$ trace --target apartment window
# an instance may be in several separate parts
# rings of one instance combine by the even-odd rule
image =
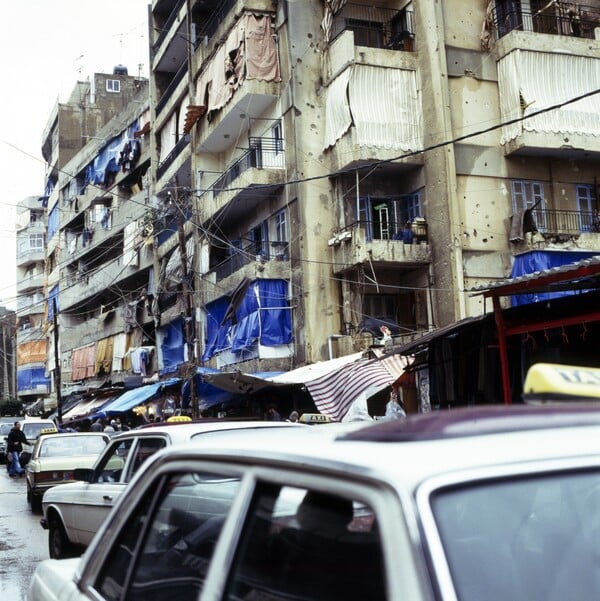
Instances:
[[[32,210],[30,212],[30,224],[41,223],[43,223],[44,217],[44,211]]]
[[[548,230],[548,224],[546,223],[548,216],[544,209],[544,190],[542,182],[520,181],[512,181],[512,207],[515,214],[523,210],[530,209],[532,210],[533,217],[538,230],[543,232]]]
[[[108,79],[106,81],[106,91],[108,92],[115,93],[119,93],[120,91],[120,80]]]
[[[590,185],[576,185],[576,191],[577,207],[579,214],[579,221],[580,231],[597,231],[597,214],[596,201],[594,187]]]
[[[36,250],[44,250],[44,234],[31,234],[29,237],[29,250],[35,251]]]
[[[273,140],[274,146],[274,150],[275,154],[280,154],[283,150],[283,141],[282,126],[280,121],[277,121],[271,129],[271,136]]]
[[[279,242],[287,242],[288,240],[287,223],[286,210],[284,209],[274,214],[273,221],[274,241]]]
[[[397,197],[364,197],[360,198],[359,219],[361,226],[365,228],[368,240],[379,239],[392,239],[400,232],[406,223],[422,216],[420,192],[408,194],[403,194]]]
[[[269,258],[268,241],[268,231],[267,222],[263,222],[251,230],[249,231],[249,237],[252,242],[251,249],[252,254],[268,259]]]

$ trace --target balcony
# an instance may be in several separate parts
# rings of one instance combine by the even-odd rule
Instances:
[[[157,117],[168,103],[170,99],[174,97],[176,91],[179,85],[188,73],[188,62],[186,61],[181,66],[173,78],[162,93],[155,106],[155,113]]]
[[[535,46],[535,39],[526,33],[518,31],[498,42],[498,80],[501,120],[505,125],[501,128],[501,141],[506,155],[541,156],[567,160],[597,160],[600,156],[600,101],[593,75],[600,71],[600,41],[555,37]]]
[[[515,2],[507,6],[499,4],[492,9],[492,17],[495,39],[499,39],[514,31],[526,31],[543,34],[569,36],[587,39],[596,39],[596,29],[600,27],[600,8],[596,6],[589,6],[554,0],[554,2],[548,2],[538,10],[529,10],[517,7]]]
[[[159,164],[156,172],[158,180],[164,175],[169,168],[176,160],[178,156],[182,153],[185,148],[189,146],[190,138],[189,134],[180,138],[175,145],[171,151],[163,161]]]
[[[428,265],[431,261],[431,256],[427,233],[427,226],[424,221],[420,221],[417,226],[413,225],[412,240],[408,237],[402,240],[402,235],[393,233],[402,231],[402,224],[358,221],[340,230],[329,240],[328,245],[332,248],[333,260],[333,268],[335,273],[342,273],[361,264],[368,264],[374,266],[401,267],[405,268]]]
[[[384,7],[347,3],[338,14],[333,17],[331,28],[330,40],[333,41],[345,31],[352,31],[354,35],[355,45],[367,47],[411,52],[415,51],[415,38],[412,11],[389,9]]]
[[[248,265],[253,266],[250,271],[254,272],[258,271],[262,277],[266,277],[264,274],[265,269],[270,269],[266,265],[270,261],[281,262],[285,262],[289,261],[289,242],[267,242],[269,241],[256,242],[252,241],[245,246],[236,250],[236,252],[226,259],[217,264],[212,270],[217,283],[221,281]],[[288,264],[285,269],[290,269]]]
[[[214,200],[223,192],[227,190],[240,175],[249,169],[284,169],[285,167],[283,140],[279,138],[271,138],[251,137],[249,140],[249,147],[225,172],[222,176],[213,183],[212,187],[213,195]]]
[[[537,227],[539,232],[545,234],[558,234],[577,235],[581,233],[595,233],[600,232],[600,216],[592,212],[583,212],[572,210],[556,210],[545,209],[534,211]]]

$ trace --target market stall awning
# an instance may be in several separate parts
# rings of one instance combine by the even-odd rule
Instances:
[[[339,420],[344,416],[353,402],[368,390],[376,392],[387,386],[391,386],[402,374],[409,360],[396,354],[376,359],[364,359],[364,353],[360,352],[331,360],[319,362],[286,372],[271,375],[236,372],[204,373],[202,377],[204,381],[224,390],[235,393],[255,393],[270,387],[297,386],[305,386],[320,412]]]
[[[172,378],[170,379],[128,390],[106,405],[102,407],[100,413],[105,415],[117,413],[122,413],[128,411],[141,404],[150,400],[159,394],[164,388],[182,383],[180,378]]]

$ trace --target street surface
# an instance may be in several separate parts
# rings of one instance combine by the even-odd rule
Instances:
[[[41,515],[32,513],[26,500],[26,486],[25,477],[10,479],[4,465],[0,465],[0,599],[9,601],[24,601],[32,573],[40,560],[48,558],[47,537],[47,531],[43,530],[39,522]]]

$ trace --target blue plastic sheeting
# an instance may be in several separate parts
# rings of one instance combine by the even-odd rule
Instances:
[[[17,373],[17,389],[20,393],[22,391],[35,390],[39,391],[41,388],[45,388],[48,392],[50,389],[50,379],[45,374],[45,367],[38,367],[32,368],[19,369]]]
[[[48,215],[47,240],[49,241],[53,238],[54,234],[58,231],[60,226],[60,222],[59,203],[56,204],[50,211]]]
[[[159,357],[160,365],[159,374],[163,375],[176,372],[180,366],[185,362],[185,355],[184,320],[179,318],[160,328],[158,332],[158,340],[160,340],[159,351]]]
[[[117,398],[102,406],[96,414],[89,417],[94,418],[99,416],[126,412],[141,404],[145,403],[161,393],[163,389],[181,383],[181,378],[173,378],[156,383],[146,385],[126,391]]]
[[[511,274],[511,278],[516,278],[525,275],[554,268],[584,260],[597,255],[597,252],[589,251],[531,251],[515,257]],[[512,306],[519,306],[532,303],[545,301],[571,295],[579,294],[582,292],[575,290],[564,291],[551,293],[539,292],[534,292],[529,294],[513,295],[511,302]]]
[[[207,338],[203,360],[205,361],[222,351],[228,349],[235,353],[251,348],[254,344],[259,343],[265,346],[277,346],[290,343],[292,339],[291,309],[288,302],[288,282],[280,279],[259,279],[245,284],[241,294],[239,289],[206,305],[207,317]]]
[[[218,373],[218,370],[209,368],[198,367],[196,375],[194,379],[195,395],[199,402],[198,404],[201,411],[217,405],[230,402],[235,397],[232,394],[208,383],[204,382],[202,376],[206,373]],[[190,380],[186,380],[182,387],[182,398],[181,402],[183,410],[189,408],[191,397],[191,385]]]
[[[54,306],[56,303],[56,309],[58,314],[60,312],[59,301],[59,285],[57,284],[49,291],[48,298],[48,312],[47,310],[48,317],[48,321],[53,320],[54,316]]]

